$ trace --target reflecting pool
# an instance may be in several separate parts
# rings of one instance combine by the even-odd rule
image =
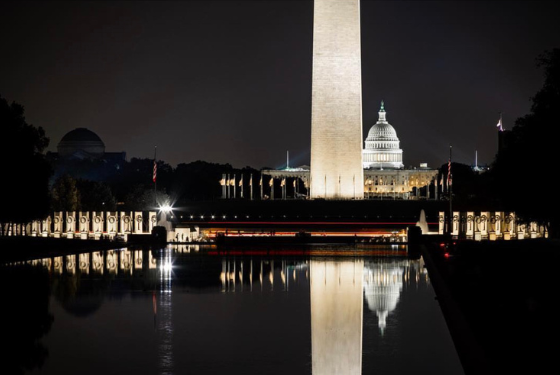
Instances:
[[[6,289],[2,312],[11,345],[3,360],[5,370],[26,369],[21,373],[43,374],[328,374],[464,374],[421,257],[408,257],[405,245],[374,245],[357,252],[353,249],[316,247],[310,252],[298,248],[248,249],[225,251],[197,245],[171,245],[162,249],[132,248],[93,252],[41,259],[1,266],[1,279]]]

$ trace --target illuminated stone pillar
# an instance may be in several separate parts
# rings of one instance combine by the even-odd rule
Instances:
[[[474,212],[470,211],[467,212],[466,223],[466,239],[474,239],[475,227],[475,217]]]
[[[477,215],[477,216],[474,217],[474,239],[475,241],[479,241],[481,240],[481,236],[480,227],[481,217]]]
[[[143,232],[143,213],[140,211],[139,213],[138,211],[134,213],[134,219],[135,217],[134,224],[133,233],[138,234],[142,234]]]
[[[312,337],[312,373],[324,375],[334,374],[361,375],[362,371],[362,331],[363,309],[363,260],[359,259],[348,260],[326,261],[310,260],[311,333]]]
[[[31,236],[32,234],[32,222],[28,223],[27,223],[25,227],[25,235],[27,236]]]
[[[118,219],[117,212],[106,212],[106,232],[109,236],[110,240],[114,238],[118,232]]]
[[[460,213],[457,211],[453,211],[452,226],[451,230],[451,234],[453,238],[458,238],[459,234],[460,218]]]
[[[88,239],[90,230],[90,217],[89,212],[84,212],[80,211],[79,214],[79,222],[78,222],[80,237],[82,239]]]
[[[157,213],[154,211],[149,211],[148,214],[149,218],[148,225],[148,232],[151,233],[152,233],[152,229],[157,225]]]
[[[41,221],[41,227],[40,229],[41,233],[41,237],[49,237],[49,236],[51,232],[51,218],[52,217],[48,216],[46,218]],[[14,224],[14,231],[16,227]]]
[[[128,234],[132,233],[133,226],[132,219],[132,212],[120,212],[120,229],[119,233],[124,234]]]
[[[32,226],[31,232],[31,236],[34,237],[38,236],[41,232],[40,229],[41,225],[40,221],[36,220],[35,219],[32,223],[31,228]]]
[[[510,212],[505,218],[505,229],[504,238],[509,240],[515,238],[517,235],[517,221],[516,216],[514,212]]]
[[[360,43],[360,0],[314,0],[313,50],[311,149],[310,172],[311,198],[342,199],[363,199],[362,128],[361,48]]]
[[[69,239],[73,239],[75,235],[76,229],[76,222],[75,211],[72,211],[68,212],[67,210],[66,215],[66,237]]]
[[[480,213],[480,220],[479,227],[481,238],[482,240],[488,239],[489,233],[489,227],[490,221],[489,223],[490,216],[490,212],[484,212],[486,211]]]
[[[525,223],[521,223],[517,225],[517,239],[521,240],[524,239],[525,239],[527,230],[526,224]]]
[[[533,239],[538,237],[538,226],[536,222],[531,222],[530,225],[530,231],[529,229],[530,238],[532,238]]]
[[[51,224],[52,220],[50,216],[48,216],[43,220],[41,222],[41,236],[44,237],[49,237],[51,233]]]
[[[93,212],[92,215],[92,230],[94,237],[94,239],[99,240],[103,234],[103,229],[104,223],[103,212]]]
[[[60,238],[63,231],[63,212],[55,212],[53,216],[53,237],[58,238]]]
[[[494,219],[494,231],[497,239],[499,239],[503,238],[504,224],[504,212],[495,212]]]

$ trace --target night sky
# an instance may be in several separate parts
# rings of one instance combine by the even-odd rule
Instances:
[[[25,106],[27,122],[44,128],[51,141],[49,150],[53,152],[64,133],[82,126],[100,135],[108,152],[127,151],[127,158],[138,157],[152,158],[157,144],[158,157],[174,166],[198,160],[231,164],[235,167],[285,167],[288,149],[291,167],[309,163],[310,149],[313,1],[293,1],[47,2],[0,2],[0,96]],[[386,103],[387,119],[395,128],[401,141],[405,166],[416,166],[426,161],[431,168],[446,164],[452,144],[454,161],[472,165],[477,150],[479,164],[491,163],[496,153],[498,113],[503,112],[504,128],[511,129],[515,119],[530,112],[531,98],[543,85],[542,71],[536,67],[535,58],[545,50],[560,47],[560,23],[554,2],[520,1],[361,1],[363,112],[364,139],[377,118],[381,99]]]

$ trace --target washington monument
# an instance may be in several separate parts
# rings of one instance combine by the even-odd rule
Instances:
[[[363,199],[362,126],[361,50],[360,35],[360,0],[314,0],[313,50],[312,105],[310,177],[310,198],[341,199]]]

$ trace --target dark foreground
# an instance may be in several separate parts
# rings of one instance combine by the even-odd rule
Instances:
[[[483,242],[460,242],[448,248],[437,243],[426,244],[423,252],[432,282],[462,362],[466,374],[551,373],[557,366],[557,342],[560,329],[557,306],[557,298],[560,288],[557,270],[560,259],[560,242],[553,240],[525,240],[521,241]]]

